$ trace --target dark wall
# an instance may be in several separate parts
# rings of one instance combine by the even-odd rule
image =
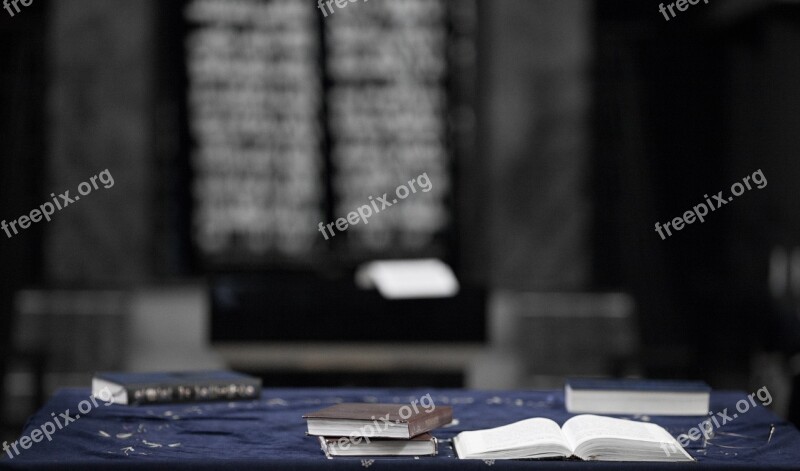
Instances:
[[[44,95],[45,83],[45,8],[30,8],[10,18],[3,9],[3,17],[0,24],[0,82],[0,140],[3,149],[0,158],[0,220],[7,221],[15,220],[41,203],[43,155],[45,151]],[[0,327],[0,352],[9,345],[6,336],[10,332],[12,292],[37,279],[41,273],[41,259],[40,246],[42,234],[41,226],[34,225],[16,235],[9,228],[10,237],[4,232],[0,232]]]
[[[655,375],[700,374],[701,363],[695,361],[709,330],[709,311],[721,305],[700,305],[709,300],[718,303],[725,288],[723,253],[717,249],[726,219],[716,214],[702,225],[696,224],[663,240],[655,230],[655,222],[665,224],[703,200],[702,195],[722,188],[728,184],[722,169],[726,167],[721,140],[722,132],[721,85],[725,80],[719,38],[697,18],[665,22],[651,2],[600,2],[596,24],[595,105],[595,152],[593,182],[597,208],[594,229],[595,260],[593,265],[596,283],[601,287],[619,287],[632,291],[638,302],[647,364]]]
[[[653,376],[697,376],[723,387],[747,376],[752,352],[775,349],[782,336],[775,324],[783,318],[769,292],[770,257],[776,244],[791,248],[796,244],[798,227],[796,185],[800,170],[797,163],[797,86],[798,18],[796,9],[775,7],[767,4],[735,16],[723,14],[712,7],[694,10],[668,22],[658,15],[658,2],[598,2],[596,82],[594,188],[598,203],[594,228],[595,278],[599,286],[620,286],[634,292],[640,307],[648,372]],[[727,199],[732,184],[760,169],[769,183],[763,190],[752,189],[707,216],[705,223],[689,225],[663,240],[654,229],[655,222],[664,224],[721,191]]]
[[[41,178],[45,142],[43,138],[45,46],[45,8],[30,8],[10,18],[3,9],[0,27],[0,116],[0,220],[6,223],[28,213],[40,203],[42,183]],[[3,380],[12,361],[16,361],[22,352],[12,352],[12,336],[17,323],[13,315],[13,293],[40,279],[42,270],[41,244],[42,227],[35,225],[23,230],[17,225],[18,235],[8,226],[10,237],[0,230],[0,393],[4,392]],[[0,408],[0,434],[6,421]]]

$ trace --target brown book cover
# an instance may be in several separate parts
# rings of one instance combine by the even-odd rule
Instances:
[[[429,456],[436,455],[438,451],[438,441],[428,432],[409,439],[394,439],[380,438],[372,439],[368,442],[360,437],[354,439],[349,437],[318,437],[323,451],[328,457],[337,456]]]
[[[309,435],[338,436],[360,436],[394,438],[410,438],[450,423],[452,419],[452,406],[436,406],[429,408],[406,404],[341,403],[302,416],[307,420],[308,430]]]

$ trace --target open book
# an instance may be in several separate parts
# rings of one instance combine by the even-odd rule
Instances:
[[[667,431],[656,424],[592,415],[580,415],[567,420],[561,428],[552,420],[544,418],[532,418],[491,429],[461,432],[452,441],[460,459],[510,459],[576,457],[585,460],[626,461],[694,461],[691,457]]]

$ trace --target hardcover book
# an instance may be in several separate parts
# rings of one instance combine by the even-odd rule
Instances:
[[[404,404],[341,403],[302,416],[307,420],[308,434],[313,435],[335,437],[348,436],[395,438],[408,439],[452,422],[452,408],[448,406],[436,406],[432,408],[414,407]]]
[[[641,380],[635,379],[569,379],[565,386],[565,401],[567,410],[572,413],[623,414],[635,414],[685,416],[704,416],[708,414],[711,388],[703,382],[692,381]]]
[[[261,379],[230,371],[203,371],[201,372],[164,372],[142,373],[101,372],[95,374],[92,380],[92,394],[98,396],[105,387],[112,392],[113,403],[127,405],[179,402],[255,399],[260,398],[261,386]]]
[[[666,430],[655,424],[591,415],[580,415],[567,420],[561,428],[556,422],[546,418],[532,418],[491,429],[461,432],[452,440],[459,459],[514,459],[547,458],[577,458],[583,460],[614,461],[634,461],[673,462],[694,460]]]
[[[437,454],[437,439],[428,433],[424,433],[410,439],[393,439],[379,438],[367,440],[361,437],[318,437],[323,451],[328,457],[339,456],[424,456]]]

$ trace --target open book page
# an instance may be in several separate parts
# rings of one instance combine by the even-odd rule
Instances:
[[[625,460],[680,461],[692,461],[692,459],[666,430],[656,424],[592,415],[579,415],[566,421],[562,428],[564,436],[576,455],[584,459]]]
[[[454,440],[460,458],[483,458],[490,457],[495,459],[514,458],[566,457],[572,454],[570,449],[557,423],[549,419],[543,418],[532,418],[495,428],[482,430],[461,432]]]

